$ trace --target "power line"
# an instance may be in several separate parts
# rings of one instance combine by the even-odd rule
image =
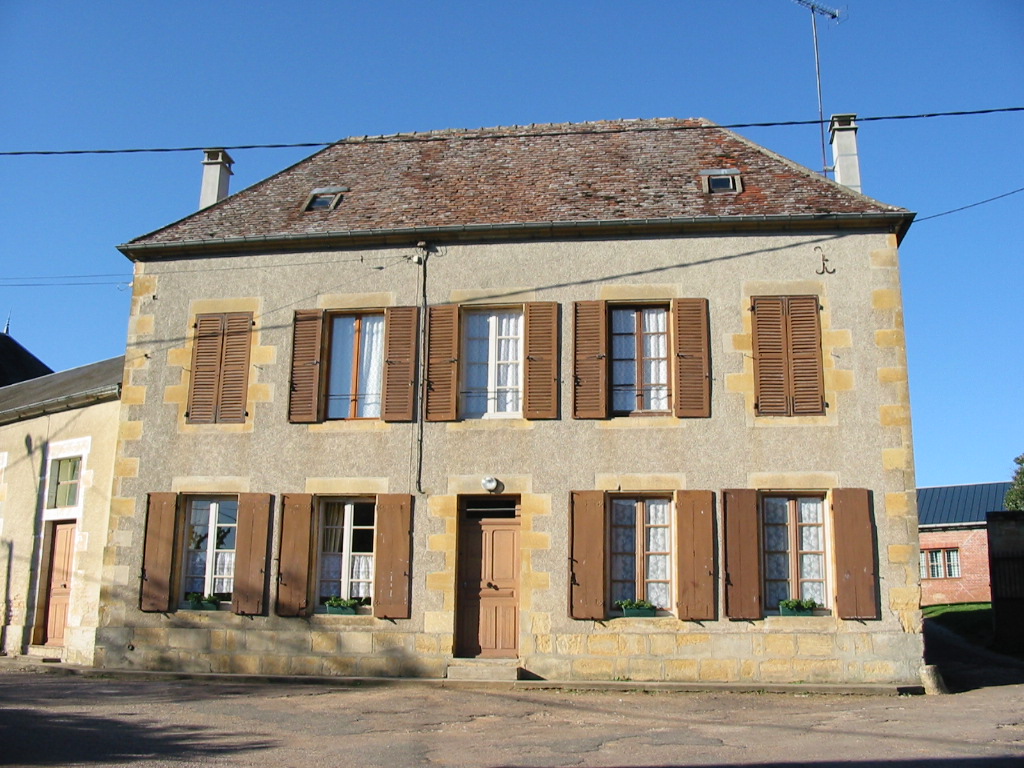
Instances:
[[[936,214],[930,215],[926,217],[915,219],[915,223],[917,223],[959,212],[1007,197],[1024,191],[1024,186],[1012,191],[990,198]]]
[[[602,130],[599,133],[651,131],[674,131],[807,126],[823,126],[827,120],[802,120],[736,123],[730,124],[659,126],[647,127],[627,126]],[[53,150],[0,151],[0,157],[33,156],[94,155],[190,152],[201,151],[214,145],[201,146],[144,148]],[[1012,107],[910,114],[857,117],[858,122],[905,120],[984,115],[1000,113],[1024,112],[1024,106]],[[459,136],[459,140],[486,140],[521,136],[558,136],[596,133],[592,130],[565,128],[551,131],[532,131],[528,133],[518,134],[513,130],[495,134]],[[359,137],[357,141],[364,143],[392,141],[396,139],[425,141],[450,139],[453,133],[447,132],[432,132]],[[217,147],[226,150],[235,150],[325,147],[346,142],[348,138],[339,141],[230,145]]]

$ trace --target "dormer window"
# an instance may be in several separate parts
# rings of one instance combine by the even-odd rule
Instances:
[[[715,169],[701,172],[703,191],[709,194],[735,194],[742,191],[742,179],[737,169]]]
[[[332,210],[340,203],[344,193],[350,190],[346,187],[323,187],[312,190],[305,203],[302,210],[307,211]]]

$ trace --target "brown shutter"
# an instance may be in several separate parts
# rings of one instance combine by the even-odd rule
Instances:
[[[232,612],[241,615],[259,615],[263,613],[268,553],[269,531],[273,500],[270,494],[245,493],[239,495],[232,600]]]
[[[383,494],[377,496],[376,513],[375,565],[373,615],[378,618],[405,619],[410,618],[411,586],[411,553],[413,496],[403,494]]]
[[[429,308],[429,313],[426,378],[427,382],[425,413],[425,421],[452,421],[457,419],[459,336],[459,305],[442,305]]]
[[[579,419],[603,419],[608,417],[608,335],[606,305],[605,301],[584,301],[574,303],[574,386],[573,417]]]
[[[177,521],[177,493],[149,493],[144,550],[140,602],[140,610],[148,612],[166,612],[172,609],[172,579]]]
[[[788,298],[788,346],[790,357],[790,373],[792,404],[791,411],[792,415],[819,415],[825,413],[819,306],[817,296],[798,296]]]
[[[559,356],[559,305],[554,302],[533,302],[525,304],[525,372],[524,418],[529,419],[557,419],[559,410],[559,380],[558,376]]]
[[[716,619],[715,608],[716,584],[715,580],[714,501],[714,492],[701,490],[681,491],[675,493],[677,544],[677,554],[679,581],[677,616],[683,620],[712,620]]]
[[[277,615],[290,617],[311,614],[309,602],[309,590],[310,570],[313,542],[313,527],[314,511],[313,496],[309,494],[285,494],[282,501],[281,542],[279,558],[279,571],[276,610]]]
[[[785,297],[754,297],[753,302],[753,340],[755,387],[755,407],[758,415],[789,415],[789,396],[786,325],[785,320]]]
[[[733,619],[762,619],[762,591],[761,582],[759,520],[757,504],[757,491],[748,489],[723,491],[723,505],[725,533],[725,547],[726,615]]]
[[[385,310],[385,363],[383,375],[383,396],[382,419],[388,422],[399,422],[412,421],[414,417],[417,349],[417,335],[419,311],[417,307],[393,307]]]
[[[289,407],[289,422],[294,423],[313,423],[321,420],[322,348],[324,314],[323,310],[301,310],[294,313],[291,381]]]
[[[600,491],[574,491],[571,495],[570,526],[569,587],[569,614],[571,618],[602,620],[606,618],[605,559],[606,524],[605,519],[605,494]]]
[[[189,423],[202,424],[212,423],[216,421],[223,349],[224,316],[220,314],[197,315],[193,343],[193,351],[187,417]]]
[[[675,299],[672,304],[674,327],[675,357],[675,391],[674,414],[681,418],[706,418],[711,416],[710,387],[710,349],[708,300],[698,299]]]
[[[233,313],[225,315],[223,356],[222,360],[217,417],[218,423],[244,423],[246,419],[247,390],[253,317],[252,313]]]
[[[833,509],[833,524],[836,554],[837,582],[837,615],[844,619],[880,619],[877,584],[876,558],[871,493],[868,489],[839,488],[832,491]]]

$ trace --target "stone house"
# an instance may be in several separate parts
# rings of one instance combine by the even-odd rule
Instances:
[[[916,680],[921,659],[917,533],[909,407],[897,248],[914,215],[826,179],[704,119],[661,119],[432,132],[346,139],[224,200],[232,159],[222,150],[207,150],[201,211],[120,247],[136,267],[96,661],[100,666],[262,673],[439,677],[509,675],[555,679],[908,682]],[[859,187],[854,116],[833,119],[838,181]],[[812,598],[819,606],[806,615],[780,615],[784,598]],[[636,598],[654,604],[651,617],[625,615],[616,603]],[[331,597],[359,601],[347,616],[327,606]]]

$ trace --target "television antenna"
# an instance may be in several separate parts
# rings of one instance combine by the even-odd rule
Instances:
[[[822,175],[826,176],[829,169],[826,152],[825,133],[820,67],[817,26],[816,19],[819,14],[833,20],[838,20],[840,16],[840,11],[833,9],[811,0],[793,0],[798,4],[809,9],[811,13],[814,47],[820,134],[822,159]]]

